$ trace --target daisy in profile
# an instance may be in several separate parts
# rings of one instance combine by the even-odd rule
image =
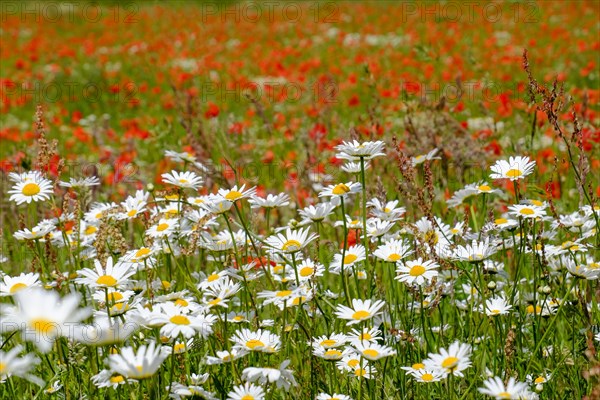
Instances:
[[[395,279],[401,282],[403,282],[410,286],[415,285],[422,285],[430,282],[433,278],[438,276],[438,271],[439,265],[435,262],[430,260],[424,261],[420,256],[418,259],[398,265],[396,271],[397,275]]]
[[[92,376],[91,379],[92,383],[98,388],[106,388],[110,387],[114,389],[121,385],[130,384],[136,382],[135,380],[125,378],[124,376],[116,372],[110,370],[104,369],[97,374]]]
[[[409,244],[403,240],[391,240],[379,246],[374,252],[373,255],[384,261],[389,262],[397,262],[404,258],[412,253]]]
[[[311,345],[315,348],[320,346],[327,349],[344,346],[348,340],[347,335],[334,333],[330,335],[325,335],[312,339]]]
[[[363,342],[365,343],[357,343],[353,344],[356,351],[364,358],[370,361],[375,361],[387,357],[396,355],[396,351],[391,348],[387,346],[383,346],[377,343]]]
[[[508,207],[510,215],[514,217],[521,217],[525,219],[533,219],[542,217],[546,215],[546,211],[541,207],[533,205],[523,204],[516,204]]]
[[[7,296],[13,296],[18,292],[24,289],[31,287],[37,286],[41,287],[41,283],[39,280],[39,273],[22,273],[16,277],[12,277],[8,275],[4,275],[0,283],[0,297]]]
[[[426,154],[424,154],[418,155],[412,158],[412,163],[413,167],[420,164],[424,163],[426,161],[430,161],[436,159],[441,159],[440,157],[436,157],[436,154],[440,151],[437,148],[430,151]]]
[[[233,202],[218,194],[216,195],[212,194],[207,197],[203,200],[205,201],[199,205],[205,210],[210,213],[218,215],[223,214],[229,211],[233,205]]]
[[[284,234],[281,233],[271,236],[266,239],[266,244],[277,251],[284,253],[294,253],[300,251],[309,243],[316,239],[317,235],[314,233],[310,233],[310,228],[294,230],[288,228]]]
[[[218,317],[211,314],[205,315],[200,314],[196,315],[182,312],[183,310],[172,302],[160,304],[160,311],[154,312],[150,318],[149,323],[153,325],[162,325],[160,331],[161,335],[174,339],[181,335],[186,338],[190,338],[198,334],[204,338],[208,337],[213,331],[212,326]]]
[[[472,240],[471,244],[467,244],[466,246],[459,245],[454,251],[454,258],[460,261],[475,262],[479,262],[484,260],[488,258],[497,252],[497,247],[491,244],[490,243],[489,237],[484,240],[485,241],[479,242],[476,240]]]
[[[78,274],[82,277],[75,279],[75,282],[87,285],[92,288],[106,288],[123,286],[129,282],[128,278],[136,272],[134,268],[129,264],[118,262],[114,266],[112,258],[109,257],[106,261],[106,265],[104,268],[99,260],[94,260],[94,269],[86,268],[78,271]]]
[[[267,368],[249,367],[244,369],[242,373],[242,379],[248,382],[256,382],[263,385],[269,385],[274,383],[278,388],[282,388],[286,391],[289,391],[290,387],[297,386],[297,382],[293,376],[293,372],[286,367],[290,364],[290,360],[285,360],[280,364],[279,368]]]
[[[41,173],[37,171],[30,171],[20,176],[19,179],[8,193],[11,194],[9,201],[15,201],[17,205],[21,204],[41,201],[50,199],[50,195],[52,194],[53,190],[51,181],[43,177]]]
[[[162,350],[160,346],[158,348],[155,342],[150,342],[150,344],[140,346],[136,351],[131,347],[122,347],[119,354],[110,354],[108,358],[108,364],[111,370],[127,379],[132,379],[139,380],[148,378],[154,375],[160,367],[162,363],[168,355],[167,352]]]
[[[483,394],[494,398],[498,400],[509,399],[513,399],[517,400],[526,398],[530,395],[528,387],[526,383],[516,381],[514,377],[510,377],[510,378],[505,386],[502,379],[498,377],[492,377],[483,382],[484,388],[478,388],[478,391]]]
[[[330,215],[336,207],[336,205],[330,202],[325,202],[315,205],[310,205],[299,211],[299,214],[303,217],[303,221],[311,221],[315,223],[321,222]]]
[[[162,182],[170,184],[181,188],[192,189],[197,189],[201,186],[203,182],[202,178],[193,172],[189,171],[184,172],[180,172],[173,170],[169,173],[162,174]]]
[[[211,365],[215,365],[227,363],[231,362],[245,356],[250,352],[244,349],[237,349],[233,348],[235,349],[220,351],[216,351],[216,357],[212,356],[206,356],[206,364]]]
[[[462,371],[470,367],[471,365],[470,357],[471,353],[471,346],[467,344],[456,341],[447,349],[442,348],[439,353],[429,353],[428,358],[422,362],[429,369],[439,370],[446,374],[450,374],[463,377]]]
[[[338,318],[348,320],[347,325],[353,325],[370,319],[384,311],[380,310],[385,306],[385,302],[381,300],[374,301],[368,300],[352,299],[352,308],[339,304],[337,307],[335,313]]]
[[[369,141],[361,143],[355,140],[351,142],[342,141],[342,144],[336,146],[335,148],[338,152],[335,158],[351,161],[369,160],[386,154],[383,151],[385,145],[383,141]]]
[[[363,167],[360,162],[354,162],[348,161],[340,168],[347,173],[356,174],[360,173]],[[370,167],[370,162],[365,160],[364,165],[364,169],[365,171],[369,169]]]
[[[269,209],[283,207],[289,205],[289,201],[290,199],[288,195],[284,193],[281,193],[276,195],[268,194],[266,198],[263,198],[255,195],[250,198],[248,202],[250,203],[252,209],[263,208]]]
[[[230,339],[234,344],[234,349],[250,351],[258,351],[268,353],[274,353],[278,351],[281,345],[281,342],[279,336],[269,331],[260,329],[255,332],[251,331],[248,329],[242,328],[236,332]]]
[[[494,316],[508,314],[512,307],[507,301],[504,297],[499,296],[494,298],[488,299],[486,301],[485,307],[483,311],[486,315],[490,316]]]
[[[382,340],[381,335],[381,331],[375,328],[364,327],[361,330],[353,329],[351,331],[348,335],[348,339],[353,346],[357,346],[357,344],[375,343],[380,340]]]
[[[3,308],[1,317],[3,330],[11,330],[20,329],[24,340],[33,342],[41,352],[46,353],[50,351],[56,338],[65,334],[71,333],[76,326],[91,314],[91,310],[86,308],[78,308],[82,296],[78,293],[73,293],[61,298],[56,291],[35,287],[24,290],[18,291],[14,297],[16,306]]]
[[[76,178],[70,178],[68,182],[62,181],[58,182],[60,186],[65,187],[76,189],[87,188],[92,186],[96,186],[100,185],[100,181],[98,177],[92,176],[94,177]]]
[[[252,383],[247,382],[243,385],[234,386],[232,392],[231,390],[228,394],[227,400],[264,400],[265,394],[263,388]]]
[[[383,220],[390,221],[394,221],[399,220],[406,211],[405,207],[398,207],[399,200],[388,201],[384,203],[377,198],[373,198],[373,199],[367,202],[367,206],[371,208],[371,212],[374,216]]]
[[[234,202],[246,198],[254,197],[256,194],[256,187],[248,188],[250,189],[245,189],[245,183],[239,189],[237,185],[230,189],[218,189],[218,195],[229,201],[233,203]]]
[[[6,379],[12,376],[20,377],[42,386],[44,385],[44,381],[38,377],[29,373],[29,371],[39,364],[40,360],[31,353],[22,357],[18,357],[24,346],[18,345],[7,352],[0,350],[0,383],[4,383]]]
[[[360,192],[362,187],[360,183],[354,182],[348,182],[346,183],[341,183],[334,185],[330,185],[322,190],[319,194],[319,197],[329,197],[335,199],[341,197],[345,197],[350,194],[354,194]]]
[[[494,172],[490,176],[491,179],[508,179],[512,181],[516,181],[524,178],[532,173],[536,164],[535,161],[530,161],[530,158],[526,156],[524,157],[519,156],[515,158],[511,156],[508,161],[504,160],[499,160],[489,168]]]
[[[439,370],[422,368],[414,371],[411,375],[416,382],[423,383],[428,383],[441,381],[445,378],[445,374]]]

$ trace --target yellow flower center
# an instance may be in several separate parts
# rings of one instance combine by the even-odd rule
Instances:
[[[249,394],[244,395],[241,399],[242,400],[255,400],[255,397]]]
[[[246,347],[251,348],[249,349],[254,349],[258,347],[264,347],[265,345],[264,343],[259,340],[255,339],[253,339],[246,342]]]
[[[288,290],[283,290],[285,291],[280,291],[276,292],[275,296],[278,297],[287,297],[291,295],[292,293],[292,291]]]
[[[85,233],[87,235],[91,235],[97,231],[97,228],[94,226],[90,226],[86,228]]]
[[[439,238],[437,234],[434,230],[430,230],[425,233],[424,238],[427,243],[432,242],[430,243],[437,244],[439,239]]]
[[[332,190],[332,193],[335,195],[343,195],[349,192],[350,190],[350,188],[346,185],[341,183],[341,184],[336,185]]]
[[[327,347],[334,346],[336,343],[336,341],[331,339],[326,339],[320,343],[322,346]]]
[[[158,225],[156,229],[159,232],[161,232],[169,228],[169,224],[165,223],[162,223]]]
[[[491,313],[492,315],[496,315],[500,314],[501,311],[498,309],[493,309],[492,311],[491,309]]]
[[[161,281],[161,284],[164,289],[169,289],[171,287],[171,283],[167,281],[163,281],[165,280]]]
[[[421,265],[416,265],[410,268],[409,275],[415,277],[423,275],[426,271],[426,268]]]
[[[531,215],[535,214],[535,211],[533,209],[526,207],[524,208],[522,208],[519,212],[524,215]]]
[[[534,381],[535,384],[539,384],[547,382],[545,381],[547,380],[543,377],[541,376],[537,378]]]
[[[353,313],[352,318],[355,320],[362,320],[367,318],[370,316],[370,312],[363,310],[359,310],[361,311],[355,311],[357,312]]]
[[[41,334],[47,335],[52,333],[55,329],[55,325],[52,321],[42,318],[38,318],[31,321],[31,325],[35,331]]]
[[[359,360],[357,359],[349,359],[347,363],[351,368],[355,368],[359,363]]]
[[[244,318],[244,316],[238,315],[234,317],[233,316],[233,321],[239,322],[243,320]]]
[[[507,177],[514,178],[518,177],[522,175],[522,171],[521,171],[518,169],[511,169],[507,171],[506,174]]]
[[[109,379],[111,383],[120,383],[124,381],[124,377],[120,375],[117,375],[113,376]]]
[[[360,340],[368,340],[372,339],[372,335],[370,333],[366,332],[367,333],[360,334],[359,337]]]
[[[188,325],[190,324],[190,320],[186,317],[182,315],[177,315],[170,318],[170,322],[177,325]]]
[[[210,282],[212,282],[220,278],[220,275],[215,273],[216,274],[211,274],[211,275],[207,277],[207,281]]]
[[[315,270],[314,268],[306,266],[307,267],[303,267],[300,271],[300,275],[303,277],[307,277],[313,275],[313,274]]]
[[[136,250],[135,257],[137,258],[142,257],[150,253],[152,251],[148,248],[142,247],[144,248],[140,248],[137,252]]]
[[[526,309],[527,313],[529,313],[531,314],[535,312],[536,314],[540,314],[542,310],[541,306],[539,306],[539,305],[535,307],[535,311],[533,305],[528,305]]]
[[[22,189],[22,194],[26,196],[33,196],[37,194],[41,191],[41,189],[39,185],[35,183],[29,183],[25,185],[24,185]]]
[[[287,251],[293,251],[297,250],[301,247],[301,243],[299,241],[291,239],[285,242],[282,247],[282,250]]]
[[[11,295],[25,288],[27,288],[27,285],[23,283],[17,283],[12,286],[11,287],[9,291]]]
[[[128,212],[127,211],[127,216],[130,217],[132,217],[136,215],[137,214],[137,210],[135,209],[133,209]]]
[[[358,258],[358,256],[354,254],[349,254],[345,256],[343,261],[345,265],[346,264],[350,264],[357,260]]]
[[[295,298],[292,300],[292,305],[296,306],[300,304],[305,302],[307,298],[304,296],[300,296]]]
[[[242,197],[243,196],[241,192],[237,191],[230,191],[226,196],[225,194],[225,198],[230,201],[234,201]]]
[[[216,298],[213,300],[208,302],[209,305],[214,306],[218,305],[222,300],[221,298]]]
[[[379,356],[379,352],[377,350],[373,349],[367,349],[363,351],[363,355],[368,358],[376,358]]]
[[[179,298],[174,301],[174,303],[177,305],[183,307],[185,307],[189,305],[188,301],[184,300],[186,299]]]
[[[112,302],[118,301],[123,299],[124,296],[119,292],[113,292],[108,294],[108,300]]]
[[[323,354],[327,357],[340,357],[342,356],[342,352],[340,350],[334,349],[329,349]]]
[[[452,357],[447,357],[442,363],[442,367],[451,370],[455,368],[458,364],[459,359],[456,357],[450,356]]]
[[[179,199],[179,195],[177,194],[173,194],[171,195],[167,195],[166,194],[165,199],[172,201],[177,200]]]
[[[506,392],[502,392],[498,394],[497,397],[503,399],[511,399],[512,397],[512,395],[510,393]]]
[[[117,281],[113,276],[109,275],[102,275],[97,279],[96,283],[100,285],[107,286],[111,287],[117,284]]]
[[[183,353],[185,350],[185,344],[181,343],[177,343],[179,344],[175,344],[174,348],[174,352],[177,354]]]
[[[423,381],[430,382],[434,379],[434,376],[430,373],[426,373],[422,375],[421,378]]]
[[[502,225],[507,223],[508,221],[507,219],[503,218],[499,218],[495,220],[495,224],[498,225]]]
[[[488,185],[480,185],[478,188],[479,190],[483,192],[487,192],[491,191],[491,187]]]
[[[184,178],[178,180],[178,182],[182,184],[186,184],[190,182],[186,179],[182,179]]]
[[[6,364],[1,362],[0,363],[0,374],[4,374],[4,373],[7,368],[6,369]]]
[[[416,363],[412,365],[412,368],[416,370],[424,369],[425,367],[425,365],[421,363]]]
[[[388,261],[395,262],[401,259],[402,258],[399,254],[395,253],[393,253],[389,255],[387,259]]]
[[[354,371],[355,376],[365,376],[367,373],[366,369],[358,368]]]

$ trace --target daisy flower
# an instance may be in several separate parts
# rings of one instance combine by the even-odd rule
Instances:
[[[345,334],[338,334],[334,333],[328,336],[326,335],[315,338],[312,339],[311,345],[314,347],[318,347],[320,346],[327,349],[338,347],[345,345],[348,339]]]
[[[369,141],[361,143],[355,140],[351,142],[342,141],[342,144],[336,146],[335,148],[338,152],[335,158],[351,161],[369,160],[386,154],[382,151],[385,145],[383,141]]]
[[[445,378],[445,374],[439,370],[422,368],[418,370],[411,374],[414,380],[420,383],[425,383],[436,382],[440,381]]]
[[[92,376],[91,379],[92,383],[98,388],[106,388],[111,387],[116,390],[118,386],[128,384],[135,382],[135,380],[128,379],[120,374],[107,369],[103,369],[97,374]]]
[[[504,160],[499,160],[489,168],[494,172],[490,176],[491,179],[509,179],[512,181],[522,179],[532,173],[535,166],[535,161],[530,161],[530,158],[526,156],[524,157],[519,156],[515,158],[511,156],[508,161]]]
[[[356,174],[360,173],[362,169],[360,162],[346,162],[345,164],[341,166],[341,169],[347,173]],[[364,169],[365,171],[369,169],[370,167],[370,162],[365,160],[364,165]]]
[[[366,342],[362,343],[354,343],[353,345],[356,351],[363,357],[368,360],[372,361],[376,361],[382,358],[396,355],[396,351],[390,347],[379,345],[381,344]]]
[[[255,195],[250,198],[248,202],[250,203],[252,209],[263,208],[269,209],[274,208],[283,207],[289,205],[289,201],[290,199],[288,195],[284,193],[281,193],[277,195],[268,194],[266,198],[263,198]]]
[[[7,296],[11,296],[24,289],[31,287],[37,286],[41,286],[41,282],[39,280],[39,273],[22,273],[16,277],[12,277],[7,275],[3,276],[2,281],[0,281],[0,297]]]
[[[326,348],[320,345],[313,345],[313,355],[322,359],[330,361],[338,361],[343,359],[344,354],[348,352],[347,350],[342,350],[335,348]]]
[[[385,302],[381,300],[374,301],[368,300],[352,299],[352,308],[339,304],[336,309],[335,313],[338,318],[348,320],[347,325],[353,325],[372,318],[377,315],[382,313],[381,309],[385,306]]]
[[[349,267],[366,259],[365,248],[361,245],[355,245],[348,248],[343,255],[340,253],[335,254],[332,262],[331,271],[333,273],[339,274],[343,268],[347,268],[346,272],[352,271]]]
[[[153,238],[159,238],[168,236],[174,233],[178,225],[178,221],[174,219],[163,219],[165,218],[159,220],[157,224],[152,226],[146,230],[145,234]]]
[[[433,278],[438,276],[438,272],[434,271],[440,267],[436,262],[430,260],[424,261],[420,256],[418,259],[398,265],[396,271],[397,275],[395,279],[401,282],[404,282],[408,285],[422,285],[431,281]]]
[[[268,353],[273,353],[279,350],[281,343],[279,336],[269,331],[260,329],[254,333],[248,329],[242,328],[233,334],[233,335],[230,339],[234,344],[234,349],[252,351],[258,351]]]
[[[395,200],[384,203],[377,199],[378,198],[374,198],[367,202],[367,206],[371,208],[371,212],[374,216],[387,221],[395,221],[401,218],[401,217],[407,210],[403,207],[397,207],[399,200]]]
[[[462,371],[471,366],[470,356],[471,354],[471,346],[467,344],[456,341],[447,349],[442,348],[438,354],[429,353],[429,358],[423,361],[423,364],[429,369],[440,370],[446,374],[450,374],[463,377]]]
[[[210,356],[206,356],[206,364],[210,365],[214,365],[226,363],[231,362],[244,356],[248,354],[248,351],[245,349],[236,349],[234,348],[230,350],[220,351],[216,351],[216,357]]]
[[[57,292],[40,288],[35,287],[25,290],[18,291],[14,296],[16,306],[7,307],[3,310],[1,330],[12,330],[21,329],[23,339],[33,342],[41,352],[46,353],[52,349],[55,338],[71,332],[80,322],[91,314],[91,309],[79,309],[79,303],[82,296],[78,293],[71,293],[61,299]]]
[[[165,173],[161,175],[163,182],[182,188],[197,189],[201,186],[203,182],[202,178],[192,171],[180,172],[173,170],[169,173]]]
[[[233,205],[233,201],[231,201],[220,195],[215,195],[211,194],[206,198],[204,202],[200,204],[200,208],[201,207],[208,212],[216,215],[223,214],[229,211]]]
[[[501,378],[497,377],[492,377],[483,382],[484,387],[477,390],[481,393],[493,397],[498,400],[509,399],[521,399],[527,397],[529,390],[527,385],[528,384],[516,381],[514,377],[510,377],[510,378],[505,386]]]
[[[218,189],[218,195],[229,201],[233,203],[238,200],[245,198],[254,197],[256,194],[256,187],[248,188],[250,189],[245,189],[245,183],[239,189],[237,185],[230,189]]]
[[[413,167],[420,164],[424,163],[426,161],[430,161],[436,159],[441,159],[440,157],[436,157],[434,156],[438,153],[439,149],[438,150],[437,148],[430,151],[426,154],[419,155],[415,157],[412,158],[412,163]]]
[[[352,329],[348,335],[348,339],[353,346],[356,346],[357,343],[361,343],[363,344],[368,343],[372,343],[376,342],[381,339],[381,331],[375,328],[371,328],[363,327],[360,331],[356,329]]]
[[[325,203],[320,203],[315,206],[314,205],[310,205],[299,211],[299,213],[303,218],[305,220],[309,220],[313,222],[321,222],[327,217],[331,214],[336,207],[336,205],[330,202],[323,202]]]
[[[157,349],[155,341],[147,345],[141,345],[135,353],[132,347],[122,347],[120,354],[110,354],[108,358],[108,364],[111,370],[117,373],[127,379],[134,379],[138,380],[148,378],[155,374],[168,354],[159,347]]]
[[[86,187],[97,186],[101,184],[99,178],[94,176],[95,177],[75,178],[70,178],[68,182],[60,181],[59,185],[63,187],[67,187],[75,189],[88,188]]]
[[[86,268],[78,271],[78,273],[81,277],[75,279],[75,282],[87,285],[92,288],[99,288],[118,287],[128,283],[128,278],[137,272],[129,264],[118,262],[113,266],[113,259],[109,257],[106,261],[106,265],[104,268],[99,260],[94,260],[95,269]]]
[[[321,393],[319,394],[318,394],[315,400],[352,400],[350,396],[342,394],[335,393],[331,395],[326,393]]]
[[[319,193],[319,197],[329,197],[334,198],[344,197],[349,194],[357,193],[361,191],[361,184],[356,182],[349,182],[347,183],[340,183],[336,185],[330,185],[324,189]]]
[[[509,211],[509,214],[515,217],[521,217],[527,219],[532,219],[542,217],[546,215],[546,211],[541,207],[533,205],[516,204],[508,207]]]
[[[275,383],[278,388],[282,388],[288,392],[291,386],[297,386],[297,382],[293,376],[293,372],[286,367],[290,364],[290,360],[285,360],[280,365],[278,369],[272,368],[265,368],[249,367],[244,369],[242,373],[242,379],[248,382],[257,382],[262,385],[269,385]]]
[[[494,316],[508,314],[513,305],[508,304],[507,300],[503,297],[499,296],[501,297],[496,297],[486,300],[484,311],[486,315],[490,316]]]
[[[228,394],[227,400],[264,400],[265,396],[265,393],[262,387],[255,385],[252,383],[247,382],[243,385],[234,386],[232,392],[231,390]]]
[[[212,326],[218,317],[211,315],[195,315],[182,313],[182,309],[173,303],[168,303],[160,304],[160,311],[153,313],[148,322],[153,325],[162,325],[160,331],[161,335],[174,339],[178,337],[180,334],[187,338],[191,338],[197,334],[204,338],[208,337],[213,331]]]
[[[454,258],[459,261],[478,262],[482,261],[487,258],[491,256],[497,252],[497,247],[490,244],[489,236],[485,241],[479,242],[473,239],[471,243],[465,246],[459,245],[454,251]]]
[[[303,229],[293,230],[288,228],[284,234],[278,234],[271,236],[266,239],[266,243],[268,246],[273,248],[277,251],[284,253],[294,253],[300,251],[309,243],[316,239],[317,235],[314,233],[309,233],[309,229]]]
[[[11,195],[9,199],[11,201],[15,201],[17,205],[24,203],[30,204],[32,201],[37,202],[41,200],[48,200],[53,191],[51,181],[43,177],[42,174],[37,171],[31,171],[22,176],[21,179],[7,192]]]
[[[20,377],[42,386],[44,383],[42,379],[33,375],[29,374],[29,371],[39,364],[40,360],[32,354],[27,354],[24,356],[19,358],[18,356],[23,349],[23,346],[18,345],[7,352],[0,350],[0,383],[4,383],[6,379],[12,376]]]
[[[384,261],[391,262],[397,262],[404,258],[412,253],[408,243],[402,240],[391,240],[378,247],[373,253],[373,255]]]

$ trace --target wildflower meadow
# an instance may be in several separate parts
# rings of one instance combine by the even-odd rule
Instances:
[[[343,400],[600,399],[600,1],[470,1],[4,1],[0,6],[0,399],[98,399]]]

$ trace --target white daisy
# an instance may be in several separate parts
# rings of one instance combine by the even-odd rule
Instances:
[[[162,181],[169,184],[182,188],[197,189],[201,186],[203,182],[202,178],[193,172],[189,171],[184,172],[180,172],[173,170],[169,173],[162,174]]]
[[[15,201],[17,205],[24,203],[31,203],[32,201],[36,202],[50,199],[50,195],[52,194],[53,190],[51,181],[43,177],[41,173],[37,171],[30,171],[21,177],[20,181],[16,183],[8,193],[11,194],[9,201]]]
[[[433,278],[438,276],[438,272],[436,270],[440,266],[435,262],[430,260],[424,261],[420,256],[418,259],[406,262],[403,264],[398,265],[396,271],[397,275],[395,279],[408,285],[422,285],[430,282]]]
[[[528,384],[516,381],[514,377],[510,377],[506,385],[505,386],[501,378],[497,377],[493,377],[483,381],[484,387],[482,388],[478,388],[478,391],[483,394],[493,397],[498,400],[514,399],[516,400],[525,398],[529,393]]]
[[[494,172],[489,176],[493,179],[509,179],[512,181],[522,179],[532,173],[535,166],[535,161],[530,161],[530,157],[513,157],[511,156],[508,161],[504,160],[499,160],[489,168]]]
[[[169,354],[160,347],[156,347],[156,342],[150,342],[150,344],[140,346],[136,351],[131,347],[122,347],[119,354],[110,354],[108,357],[108,364],[111,370],[128,379],[134,379],[138,380],[148,378],[155,374],[160,367],[162,363]]]
[[[339,304],[336,309],[335,313],[338,318],[348,320],[347,325],[353,325],[372,318],[377,315],[382,313],[382,309],[385,305],[385,301],[379,300],[373,302],[369,300],[352,299],[352,308]]]

